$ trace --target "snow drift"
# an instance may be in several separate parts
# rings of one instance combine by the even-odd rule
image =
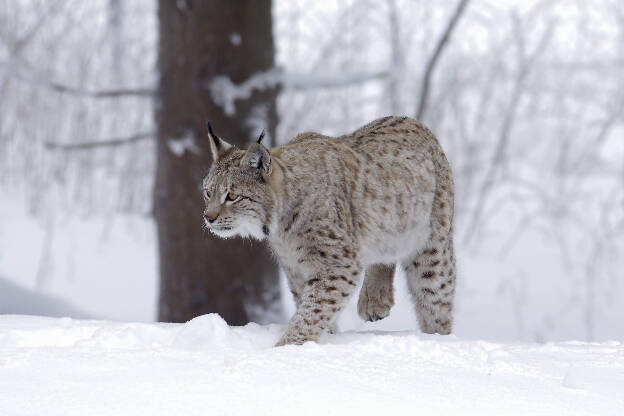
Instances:
[[[464,340],[451,336],[426,335],[414,332],[350,332],[327,336],[319,343],[273,348],[284,326],[250,324],[243,327],[230,327],[216,314],[199,317],[183,324],[118,323],[5,315],[0,317],[0,415],[269,415],[476,414],[621,415],[624,410],[624,347],[620,342],[592,343],[571,342],[542,344],[497,343]]]

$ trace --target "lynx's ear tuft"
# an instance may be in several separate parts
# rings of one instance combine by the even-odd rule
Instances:
[[[248,148],[241,161],[241,167],[254,171],[258,171],[264,179],[271,175],[272,170],[271,163],[271,156],[269,150],[259,143],[254,143]]]
[[[262,141],[265,135],[265,130],[262,130],[262,131],[259,137],[256,142],[260,144]]]
[[[213,159],[216,162],[223,153],[233,146],[226,142],[215,134],[214,133],[211,126],[209,121],[206,121],[207,128],[208,132],[208,136]]]

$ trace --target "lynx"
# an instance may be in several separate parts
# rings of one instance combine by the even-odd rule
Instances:
[[[386,117],[374,121],[350,134],[335,138],[312,132],[300,134],[287,144],[270,150],[260,143],[262,137],[245,150],[235,148],[213,133],[208,123],[209,140],[214,162],[203,182],[205,226],[218,237],[248,236],[268,241],[286,274],[297,308],[277,346],[319,340],[322,334],[331,329],[338,314],[356,289],[363,274],[364,280],[359,294],[358,313],[363,320],[374,321],[387,317],[394,303],[393,276],[397,264],[404,268],[421,330],[426,333],[450,334],[452,327],[452,315],[456,273],[453,245],[454,188],[450,166],[434,134],[417,120],[405,117]]]

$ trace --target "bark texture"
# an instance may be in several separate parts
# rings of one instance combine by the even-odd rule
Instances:
[[[183,322],[201,314],[217,312],[230,324],[243,324],[257,317],[257,311],[273,307],[278,299],[278,271],[268,251],[262,244],[238,239],[219,241],[202,228],[203,201],[200,192],[200,184],[212,161],[205,129],[205,120],[209,119],[217,135],[244,149],[259,133],[258,125],[253,126],[251,120],[265,117],[267,129],[274,138],[276,119],[275,90],[267,90],[254,93],[249,99],[236,101],[236,114],[228,115],[212,101],[208,85],[215,76],[226,75],[235,83],[240,83],[256,72],[272,68],[274,64],[274,47],[272,31],[271,0],[189,0],[183,1],[159,0],[159,62],[160,80],[155,109],[157,129],[157,166],[154,194],[154,214],[156,219],[159,244],[160,278],[159,321]]]

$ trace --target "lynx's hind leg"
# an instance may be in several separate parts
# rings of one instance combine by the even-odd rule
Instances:
[[[361,318],[366,321],[375,321],[383,319],[389,315],[391,309],[394,304],[393,285],[393,281],[395,265],[376,264],[367,268],[364,281],[359,295],[358,306],[358,313]]]
[[[450,165],[439,146],[433,146],[431,150],[436,172],[436,184],[431,213],[429,241],[425,244],[425,248],[417,251],[411,258],[405,259],[402,263],[406,272],[407,281],[415,307],[420,327],[423,332],[430,333],[449,334],[452,330],[452,317],[456,275],[453,241],[454,187]]]
[[[408,285],[415,307],[420,329],[425,333],[451,334],[452,328],[452,316],[455,287],[455,264],[452,244],[440,245],[429,248],[418,254],[404,263]]]

